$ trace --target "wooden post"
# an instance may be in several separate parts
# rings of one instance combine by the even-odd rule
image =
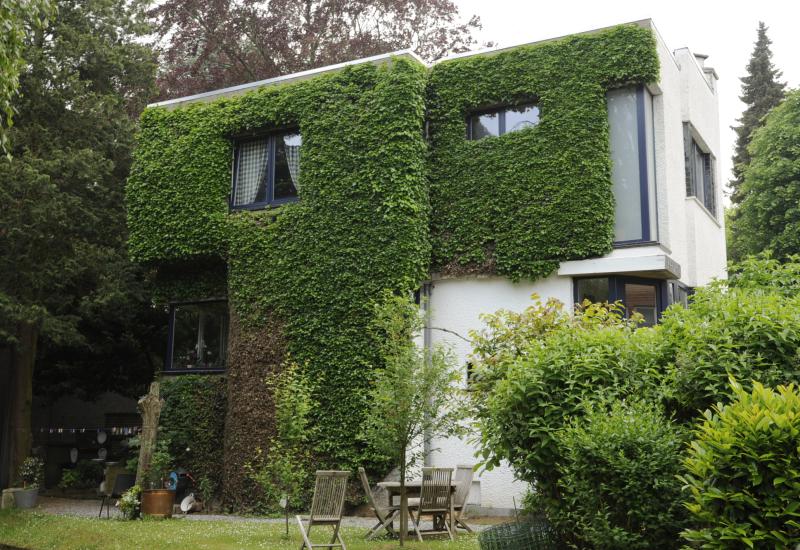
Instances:
[[[141,486],[149,468],[156,442],[158,425],[161,410],[164,404],[164,400],[159,397],[159,382],[152,382],[150,386],[150,391],[138,401],[138,408],[142,416],[142,429],[140,437],[140,447],[138,465],[136,477],[136,484]]]

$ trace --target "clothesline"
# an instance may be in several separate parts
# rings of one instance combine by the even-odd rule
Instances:
[[[137,434],[141,431],[141,427],[121,426],[114,426],[112,427],[58,427],[40,428],[40,433],[57,434],[91,433],[93,432],[98,433],[105,432],[112,435],[132,435]]]

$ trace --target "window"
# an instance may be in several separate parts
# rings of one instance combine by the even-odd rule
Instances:
[[[224,369],[227,347],[228,314],[227,303],[223,301],[210,301],[206,302],[173,304],[170,309],[170,321],[169,346],[165,371],[220,371]]]
[[[708,150],[699,144],[694,136],[693,129],[689,123],[684,123],[684,135],[686,183],[687,196],[692,196],[697,198],[714,217],[716,217],[716,184],[714,175],[715,169],[715,160]]]
[[[534,103],[500,108],[473,114],[468,117],[468,140],[479,140],[486,137],[497,136],[535,126],[539,123],[539,108]]]
[[[295,130],[273,134],[268,136],[237,143],[235,150],[233,174],[233,186],[231,208],[256,208],[281,204],[297,200],[299,186],[301,135]]]
[[[664,289],[664,280],[619,276],[584,278],[575,280],[575,301],[580,304],[587,299],[592,302],[611,302],[622,301],[627,316],[637,313],[641,314],[644,319],[643,326],[652,326],[656,324],[661,313],[667,305],[663,295]]]
[[[651,242],[657,240],[655,163],[652,95],[642,86],[611,90],[607,94],[607,99],[613,190],[615,201],[615,243]]]

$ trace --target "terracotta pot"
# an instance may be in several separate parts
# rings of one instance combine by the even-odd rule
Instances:
[[[175,497],[175,491],[164,489],[154,489],[152,490],[143,490],[141,494],[141,513],[147,516],[163,518],[170,518],[172,514]]]

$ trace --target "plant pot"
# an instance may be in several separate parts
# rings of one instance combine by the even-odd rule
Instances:
[[[37,486],[36,488],[17,489],[14,494],[15,507],[22,509],[27,509],[35,507],[37,503],[39,490]]]
[[[141,494],[141,513],[146,516],[162,518],[170,518],[172,514],[175,497],[175,491],[164,489],[153,489],[151,490],[143,490]]]

